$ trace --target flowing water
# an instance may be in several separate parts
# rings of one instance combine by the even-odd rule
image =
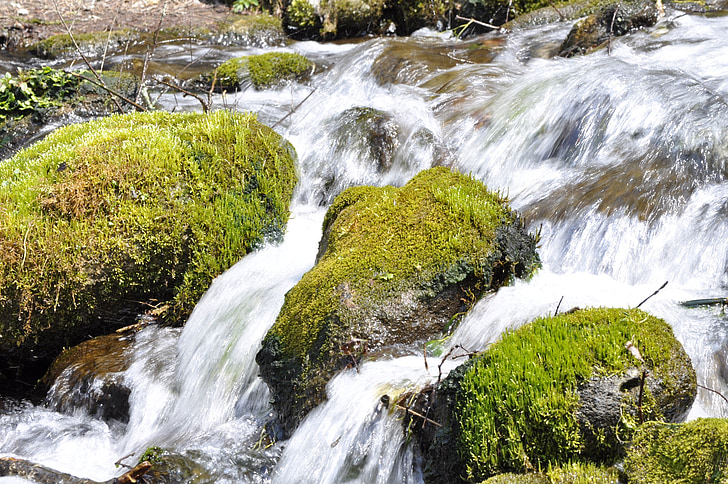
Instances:
[[[275,127],[297,147],[301,177],[285,242],[247,256],[213,283],[182,331],[149,327],[137,335],[131,353],[132,364],[122,377],[132,390],[129,423],[106,423],[88,416],[82,408],[65,415],[23,402],[10,405],[0,417],[0,455],[20,457],[82,477],[104,481],[122,472],[113,465],[121,457],[155,445],[174,450],[208,473],[200,482],[421,483],[418,464],[397,417],[379,399],[419,388],[438,378],[437,359],[426,368],[418,347],[341,373],[327,385],[328,401],[312,411],[289,441],[264,446],[263,425],[270,413],[267,390],[258,377],[254,357],[283,300],[283,295],[313,265],[325,207],[341,189],[357,184],[403,184],[420,170],[440,163],[454,167],[509,195],[533,231],[540,231],[543,268],[530,282],[519,282],[479,301],[448,342],[479,351],[507,329],[562,308],[593,306],[634,307],[668,280],[668,285],[641,307],[668,321],[692,358],[700,384],[728,393],[728,321],[720,309],[687,309],[679,302],[704,297],[725,297],[728,286],[728,48],[728,17],[685,16],[673,11],[658,26],[612,42],[611,48],[581,58],[563,59],[546,56],[566,36],[570,25],[563,23],[507,34],[493,34],[465,42],[427,31],[407,39],[375,39],[345,44],[293,43],[285,49],[306,54],[321,67],[309,83],[265,92],[247,91],[215,97],[215,106],[258,111],[260,120]],[[728,416],[728,406],[715,394],[700,391],[690,416]],[[192,100],[168,94],[159,100],[168,109],[199,109]],[[209,58],[224,59],[254,51],[210,50]],[[182,46],[168,57],[186,63]],[[447,362],[445,372],[458,362]]]

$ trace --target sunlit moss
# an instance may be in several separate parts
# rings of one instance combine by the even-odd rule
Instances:
[[[321,399],[325,383],[339,367],[338,361],[342,356],[339,346],[349,338],[367,339],[369,349],[440,335],[456,312],[463,311],[486,291],[494,289],[515,277],[527,277],[539,264],[535,249],[537,238],[528,234],[518,216],[508,207],[506,199],[470,177],[440,167],[421,172],[403,187],[357,187],[346,190],[335,198],[324,219],[324,235],[318,262],[286,296],[285,303],[274,325],[265,338],[259,360],[264,377],[277,393],[293,393],[278,401],[300,416]]]
[[[459,449],[468,479],[476,481],[494,474],[509,471],[523,472],[577,460],[584,455],[599,455],[599,449],[585,449],[576,414],[579,404],[578,385],[594,377],[624,374],[625,369],[641,365],[624,345],[630,340],[639,349],[652,378],[662,382],[668,388],[679,387],[677,365],[686,360],[687,356],[666,322],[638,310],[608,309],[589,309],[550,318],[542,318],[506,334],[479,357],[471,362],[462,379],[455,409],[455,417],[459,427]],[[645,420],[659,420],[663,418],[656,407],[644,405]],[[623,438],[628,438],[632,429],[628,422],[625,428],[608,430],[612,432],[620,431]]]
[[[637,432],[625,460],[625,469],[630,483],[641,484],[684,483],[728,483],[728,419],[698,419],[684,424],[666,424],[655,422],[647,424]]]
[[[590,463],[568,463],[557,467],[550,467],[546,472],[534,472],[523,474],[509,473],[496,475],[482,482],[482,484],[616,484],[619,480],[619,472],[613,467],[608,468]]]
[[[121,310],[143,310],[146,303],[156,306],[156,311],[176,322],[187,315],[214,278],[266,239],[279,239],[287,222],[289,202],[296,179],[292,148],[273,131],[257,122],[254,115],[217,111],[208,115],[156,113],[115,116],[60,129],[0,165],[0,346],[5,355],[34,353],[38,356],[54,356],[63,346],[78,342],[81,337],[109,329],[122,322]]]
[[[60,34],[52,36],[37,42],[30,47],[30,52],[41,58],[48,59],[55,59],[67,54],[77,52],[78,50],[87,55],[96,55],[101,54],[109,47],[114,47],[125,42],[133,42],[139,37],[139,33],[128,29],[122,29],[120,30],[95,32],[87,33],[79,33],[71,35],[67,34]]]
[[[313,63],[305,57],[296,53],[270,52],[264,54],[230,59],[219,66],[213,74],[217,87],[221,89],[233,89],[239,87],[247,82],[259,89],[270,87],[287,80],[300,80],[310,73],[313,67]]]

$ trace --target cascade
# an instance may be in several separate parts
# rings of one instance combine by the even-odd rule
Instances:
[[[635,306],[668,280],[668,285],[642,308],[669,322],[694,363],[700,384],[728,393],[718,358],[728,352],[728,324],[720,310],[684,308],[679,302],[704,297],[724,297],[728,282],[728,188],[724,182],[728,171],[728,17],[675,16],[657,27],[615,42],[611,51],[570,59],[531,59],[535,44],[565,37],[569,26],[557,24],[509,34],[488,62],[469,62],[458,50],[458,41],[433,35],[400,39],[372,39],[357,44],[329,45],[303,41],[289,46],[329,66],[307,86],[291,86],[267,94],[247,91],[228,95],[224,102],[238,109],[259,109],[260,119],[271,125],[311,94],[278,128],[298,150],[301,178],[285,240],[250,254],[214,282],[182,330],[148,328],[137,334],[125,380],[132,390],[129,424],[103,423],[79,411],[68,416],[22,402],[0,414],[0,456],[20,457],[79,476],[103,481],[119,473],[113,464],[122,456],[156,444],[195,459],[220,482],[305,482],[416,483],[422,480],[415,457],[396,414],[383,407],[380,396],[405,393],[437,379],[436,363],[425,369],[421,348],[404,348],[402,353],[343,371],[327,387],[328,401],[312,411],[290,439],[263,450],[257,443],[270,406],[254,358],[288,291],[314,263],[325,207],[343,188],[360,184],[401,185],[421,169],[447,163],[506,193],[534,232],[540,230],[543,267],[529,282],[518,282],[480,300],[453,333],[449,343],[480,351],[506,330],[553,311],[578,306]],[[362,119],[382,124],[389,136],[387,145],[374,153],[349,129]],[[728,409],[716,395],[700,392],[690,416],[728,416]],[[387,59],[397,56],[402,70],[389,77]],[[436,66],[430,51],[455,53]],[[18,481],[0,477],[1,484]]]

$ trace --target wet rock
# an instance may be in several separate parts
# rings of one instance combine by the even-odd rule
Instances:
[[[509,282],[512,277],[528,277],[539,264],[535,249],[537,238],[527,232],[518,216],[511,211],[504,199],[489,191],[479,182],[445,168],[435,168],[420,173],[402,188],[355,187],[339,194],[327,214],[317,263],[288,294],[276,322],[266,336],[256,359],[261,369],[261,375],[272,391],[274,406],[288,435],[294,429],[306,413],[325,398],[324,385],[338,370],[355,363],[364,354],[400,344],[410,344],[440,335],[483,294]]]
[[[133,335],[112,334],[98,337],[80,344],[64,352],[56,359],[43,381],[50,389],[46,398],[46,404],[50,409],[63,413],[72,414],[77,409],[83,409],[91,416],[105,420],[116,420],[127,423],[129,416],[129,397],[131,390],[125,383],[123,373],[129,365],[128,352],[133,342]]]
[[[216,30],[202,36],[203,38],[207,37],[217,43],[223,45],[233,45],[265,48],[263,47],[283,46],[286,42],[286,36],[280,19],[266,13],[249,15],[233,15],[231,21],[224,23]]]
[[[416,409],[444,426],[424,425],[415,416],[413,425],[424,456],[425,482],[447,483],[479,481],[493,475],[511,471],[524,472],[575,462],[613,463],[624,455],[624,445],[643,421],[675,422],[685,417],[696,395],[696,377],[689,358],[667,323],[638,310],[590,309],[537,320],[509,333],[482,353],[456,369],[434,389],[425,390]],[[627,341],[640,348],[637,353],[629,351]]]
[[[639,0],[637,1],[608,5],[595,14],[591,15],[575,24],[562,45],[558,55],[565,57],[588,53],[611,42],[612,38],[622,36],[641,28],[652,26],[657,22],[659,11],[654,2],[650,0]]]

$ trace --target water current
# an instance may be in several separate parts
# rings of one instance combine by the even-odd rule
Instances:
[[[471,175],[508,195],[534,232],[540,230],[543,267],[530,282],[518,282],[480,300],[456,330],[449,343],[480,351],[507,329],[562,308],[594,306],[634,307],[668,280],[668,285],[642,307],[669,322],[693,361],[700,384],[728,393],[728,321],[721,309],[685,308],[679,302],[703,297],[726,297],[728,281],[728,17],[709,18],[672,12],[655,27],[612,42],[610,50],[570,59],[547,56],[568,32],[570,24],[560,23],[508,34],[491,34],[466,42],[428,31],[409,38],[379,38],[343,44],[293,43],[284,49],[303,53],[322,67],[307,84],[260,92],[249,90],[215,98],[216,107],[255,111],[293,143],[299,156],[301,177],[285,242],[260,249],[217,278],[182,330],[150,327],[138,334],[131,352],[132,364],[122,377],[131,389],[129,423],[106,423],[79,411],[63,414],[20,401],[0,416],[0,456],[20,457],[81,477],[105,481],[123,472],[113,464],[122,457],[154,445],[171,449],[195,462],[211,477],[203,482],[341,483],[421,483],[418,463],[396,417],[381,406],[380,396],[414,390],[437,378],[436,364],[425,368],[420,348],[408,348],[400,355],[364,362],[359,370],[345,370],[327,385],[328,401],[313,411],[290,439],[265,448],[260,438],[263,424],[270,412],[268,391],[259,378],[254,356],[283,302],[283,296],[314,263],[325,207],[340,190],[357,184],[402,185],[418,171],[440,163]],[[375,151],[356,130],[361,116],[373,116],[387,135],[387,151]],[[728,416],[727,404],[710,392],[700,392],[689,417]],[[160,100],[167,109],[198,110],[193,100],[165,94]],[[184,46],[169,46],[157,54],[173,62],[186,62]],[[261,51],[215,50],[213,57],[222,59]],[[19,481],[0,477],[2,484]]]

